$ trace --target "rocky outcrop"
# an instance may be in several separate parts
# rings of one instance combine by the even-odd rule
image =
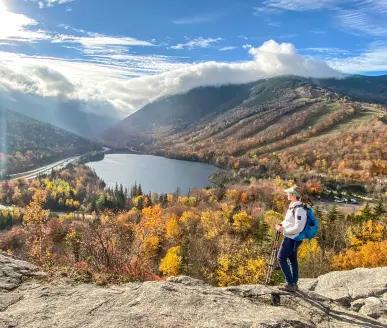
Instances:
[[[387,267],[370,269],[364,268],[359,268],[349,271],[331,272],[316,279],[301,279],[300,286],[304,291],[315,293],[337,302],[354,311],[373,318],[377,319],[381,322],[387,324]]]
[[[301,280],[300,284],[303,286],[303,289],[315,291],[317,293],[337,301],[347,304],[354,300],[375,296],[380,296],[387,292],[387,267],[370,269],[364,268],[359,268],[349,271],[337,271],[326,274],[316,279],[309,279]]]
[[[18,260],[8,255],[0,253],[0,290],[10,290],[14,289],[19,286],[22,282],[24,277],[34,277],[43,276],[47,275],[43,272],[39,272],[39,268],[27,262]]]
[[[104,288],[89,284],[76,284],[68,282],[44,282],[33,279],[24,280],[39,269],[23,262],[0,254],[0,273],[7,266],[6,272],[10,272],[9,268],[20,275],[11,288],[6,288],[0,291],[0,327],[20,327],[24,328],[59,327],[69,328],[76,327],[174,327],[300,327],[387,327],[387,326],[366,314],[366,309],[362,310],[371,301],[365,301],[356,312],[327,297],[318,294],[314,291],[299,292],[292,294],[279,291],[275,288],[258,285],[251,285],[223,288],[212,287],[199,280],[183,276],[170,278],[165,281],[137,283],[132,283]],[[280,298],[280,306],[271,305],[273,295]],[[310,288],[317,288],[318,284],[313,281]],[[0,279],[1,284],[5,281],[4,274]]]

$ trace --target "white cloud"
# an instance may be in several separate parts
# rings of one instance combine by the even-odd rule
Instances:
[[[348,57],[344,58],[331,58],[327,60],[330,65],[335,68],[344,71],[348,72],[357,73],[376,72],[387,71],[387,42],[380,41],[371,43],[369,49],[355,56]]]
[[[341,29],[347,32],[358,35],[366,34],[372,36],[387,36],[387,21],[386,17],[387,9],[387,0],[320,0],[316,1],[312,0],[267,0],[263,2],[261,7],[254,7],[253,15],[260,16],[270,14],[278,14],[287,11],[300,11],[323,10],[329,10],[336,25]],[[309,32],[316,34],[324,34],[324,31],[313,30]]]
[[[49,37],[47,33],[41,30],[31,30],[30,28],[37,25],[37,21],[26,16],[22,14],[18,14],[14,13],[8,11],[6,7],[0,2],[0,40],[28,41],[32,41],[48,39]]]
[[[312,0],[268,0],[263,2],[263,7],[254,7],[254,14],[258,15],[263,12],[267,13],[268,12],[274,13],[278,13],[282,11],[301,11],[316,10],[324,8],[331,8],[341,1],[339,0],[320,0],[316,1]],[[340,2],[345,2],[344,0]]]
[[[218,50],[220,51],[229,51],[234,50],[238,48],[237,46],[225,46],[227,47],[223,47]]]
[[[279,28],[281,24],[278,22],[270,22],[269,21],[268,26],[276,27]]]
[[[85,37],[81,37],[69,35],[56,35],[53,40],[52,43],[78,43],[82,45],[86,48],[100,47],[109,45],[130,46],[155,46],[151,42],[140,40],[134,38],[128,37],[114,37],[106,36],[101,34],[97,34],[89,33],[93,36]]]
[[[112,58],[103,55],[99,60],[94,58],[89,62],[72,61],[58,58],[46,57],[36,57],[6,53],[0,53],[0,91],[3,95],[14,90],[46,97],[62,99],[76,100],[84,104],[86,110],[106,114],[113,109],[123,115],[127,115],[137,110],[149,102],[161,96],[184,92],[196,87],[206,85],[218,85],[230,83],[245,83],[265,78],[288,74],[312,77],[320,77],[341,76],[338,72],[329,67],[325,62],[306,58],[300,55],[292,44],[286,43],[278,43],[272,40],[256,48],[249,48],[249,54],[253,57],[250,61],[231,63],[216,62],[212,61],[195,64],[186,64],[179,62],[179,58],[149,56],[149,57],[118,55]],[[128,76],[140,76],[129,80]]]
[[[332,55],[333,54],[346,54],[350,53],[346,50],[338,48],[332,47],[317,47],[313,48],[306,48],[303,50],[307,51],[321,53]]]
[[[213,45],[212,44],[222,40],[222,38],[207,38],[199,37],[189,41],[186,43],[182,44],[178,44],[174,46],[171,46],[172,49],[182,49],[186,48],[190,50],[194,49],[195,48],[209,48]]]
[[[39,6],[39,8],[53,7],[57,5],[60,5],[68,3],[75,1],[76,0],[38,0],[32,0],[33,2],[37,2]]]
[[[381,14],[383,9],[382,4],[378,4],[373,0],[371,1],[367,1],[363,3],[359,6],[354,9],[348,10],[342,10],[338,11],[335,15],[335,19],[338,25],[346,31],[356,34],[364,34],[374,36],[387,36],[387,23],[386,16]],[[383,10],[387,10],[387,3],[385,4],[386,8]]]

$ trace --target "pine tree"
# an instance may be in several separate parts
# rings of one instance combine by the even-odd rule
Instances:
[[[138,196],[138,187],[136,181],[134,185],[132,185],[131,190],[131,198],[134,198]]]
[[[373,218],[372,211],[370,207],[368,201],[365,206],[361,211],[361,215],[363,219],[364,220],[368,220]]]
[[[333,205],[332,207],[325,216],[325,217],[328,222],[332,222],[336,221],[339,215],[339,213],[336,205]]]
[[[387,213],[386,209],[385,209],[381,199],[380,198],[377,204],[375,208],[374,206],[373,212],[374,210],[374,216],[376,219],[380,218],[385,214]]]

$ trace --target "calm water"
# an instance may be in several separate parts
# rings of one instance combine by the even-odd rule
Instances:
[[[141,184],[144,192],[171,193],[175,191],[178,186],[183,194],[188,193],[189,189],[198,188],[203,188],[212,185],[208,178],[212,173],[219,171],[217,167],[207,164],[169,159],[155,156],[130,154],[106,154],[103,161],[87,163],[87,165],[95,170],[98,176],[104,180],[108,186],[113,186],[117,183],[121,183],[128,188],[136,182]]]

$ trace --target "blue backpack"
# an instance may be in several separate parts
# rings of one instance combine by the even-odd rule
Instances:
[[[316,235],[318,231],[319,224],[317,220],[311,207],[304,205],[300,205],[293,208],[293,216],[295,213],[296,208],[301,207],[302,207],[306,210],[307,214],[307,221],[303,230],[299,235],[294,238],[294,240],[299,241],[306,239],[313,239]]]

